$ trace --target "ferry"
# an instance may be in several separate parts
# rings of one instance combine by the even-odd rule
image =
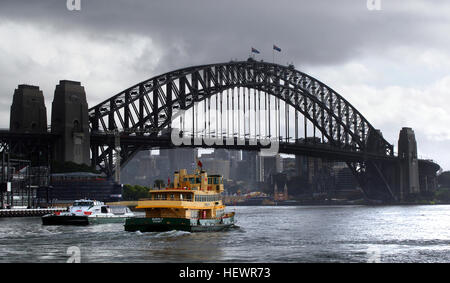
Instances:
[[[84,199],[85,200],[77,200],[64,212],[55,212],[55,213],[42,216],[42,225],[83,225],[109,223],[124,223],[126,218],[135,217],[134,213],[127,207],[123,206],[109,206],[100,201]]]
[[[192,174],[188,174],[186,169],[182,169],[174,173],[174,182],[170,185],[170,178],[168,187],[159,189],[150,190],[150,198],[139,200],[136,208],[145,210],[145,217],[139,217],[126,219],[125,226],[125,231],[133,231],[148,232],[178,230],[193,232],[212,231],[220,231],[234,226],[235,220],[235,212],[225,213],[225,206],[222,202],[221,195],[224,189],[222,176],[218,175],[208,175],[205,171],[201,170],[201,164],[199,160],[197,169]]]

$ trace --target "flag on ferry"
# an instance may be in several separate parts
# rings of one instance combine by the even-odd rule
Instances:
[[[256,49],[252,47],[251,50],[251,52],[259,54],[261,53]]]
[[[273,49],[279,52],[281,52],[281,48],[277,47],[279,46],[273,45]]]
[[[201,168],[202,168],[202,164],[200,160],[199,159],[197,165]]]

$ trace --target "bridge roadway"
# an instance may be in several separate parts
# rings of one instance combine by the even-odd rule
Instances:
[[[368,152],[355,151],[344,147],[340,148],[329,144],[308,142],[301,141],[293,142],[280,141],[278,153],[308,156],[346,162],[358,162],[368,160],[375,160],[391,162],[398,162],[399,158],[394,155],[387,155]],[[19,143],[23,146],[36,146],[41,145],[46,147],[52,146],[59,136],[51,133],[15,133],[5,129],[0,129],[0,146],[4,146],[9,143],[12,148]],[[172,143],[170,136],[166,135],[155,136],[149,135],[120,135],[120,142],[121,146],[133,147],[141,150],[152,149],[167,149],[175,147]],[[193,140],[187,145],[183,144],[178,147],[224,148],[226,149],[243,150],[254,150],[258,151],[265,147],[260,144],[252,145],[248,139],[238,141],[236,137],[231,145],[224,137],[222,145],[216,143],[212,145],[208,145],[204,142],[195,144]],[[91,145],[98,146],[114,146],[115,140],[115,133],[91,133]],[[419,165],[435,172],[440,169],[439,165],[432,160],[426,159],[419,159]]]
[[[292,142],[280,141],[278,145],[279,146],[278,153],[290,154],[326,158],[330,160],[336,160],[349,162],[369,160],[367,159],[390,161],[394,162],[399,159],[395,156],[367,152],[355,151],[343,147],[341,148],[323,143],[314,143],[310,141],[299,140],[298,142]],[[196,137],[194,142],[194,138],[190,138],[188,144],[183,144],[177,147],[223,148],[233,150],[260,150],[265,147],[267,149],[271,146],[263,146],[258,143],[255,146],[255,140],[251,140],[247,138],[239,140],[235,137],[230,140],[234,141],[230,144],[228,138],[223,138],[222,143],[217,142],[211,145],[203,141],[201,137]],[[120,142],[121,146],[126,146],[139,147],[140,149],[171,148],[176,147],[172,144],[170,135],[150,136],[152,135],[120,135]],[[114,146],[115,136],[113,133],[91,133],[91,145],[103,146]]]

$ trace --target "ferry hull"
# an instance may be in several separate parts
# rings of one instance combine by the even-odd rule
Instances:
[[[128,218],[125,223],[125,231],[136,232],[134,231],[147,232],[161,232],[175,230],[185,231],[192,232],[204,232],[221,231],[225,229],[230,228],[234,226],[234,217],[230,217],[222,220],[218,219],[208,219],[194,220],[178,218]]]
[[[117,223],[124,223],[126,219],[125,217],[88,217],[89,224],[100,224]]]
[[[65,216],[51,215],[47,216],[42,216],[42,225],[74,225],[83,226],[91,224],[96,224],[119,223],[124,223],[126,218],[124,217],[99,217],[77,216]]]
[[[42,224],[45,225],[75,225],[84,226],[89,224],[89,221],[87,216],[63,216],[53,215],[49,215],[47,216],[43,216],[42,219]]]

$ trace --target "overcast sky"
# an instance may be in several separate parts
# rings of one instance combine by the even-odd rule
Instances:
[[[330,86],[353,104],[396,148],[400,129],[406,126],[414,128],[419,149],[419,155],[436,160],[445,170],[450,168],[450,0],[380,0],[382,10],[368,10],[367,0],[312,1],[264,0],[81,0],[81,11],[68,11],[65,0],[42,0],[38,1],[0,0],[0,128],[9,128],[9,111],[14,90],[18,84],[26,83],[40,86],[44,93],[49,119],[55,85],[62,79],[81,81],[85,87],[90,107],[132,85],[161,73],[188,66],[227,61],[234,59],[246,60],[252,46],[262,52],[257,58],[272,62],[272,44],[278,45],[283,51],[277,55],[276,61],[281,64],[294,63],[296,68],[313,76]]]

